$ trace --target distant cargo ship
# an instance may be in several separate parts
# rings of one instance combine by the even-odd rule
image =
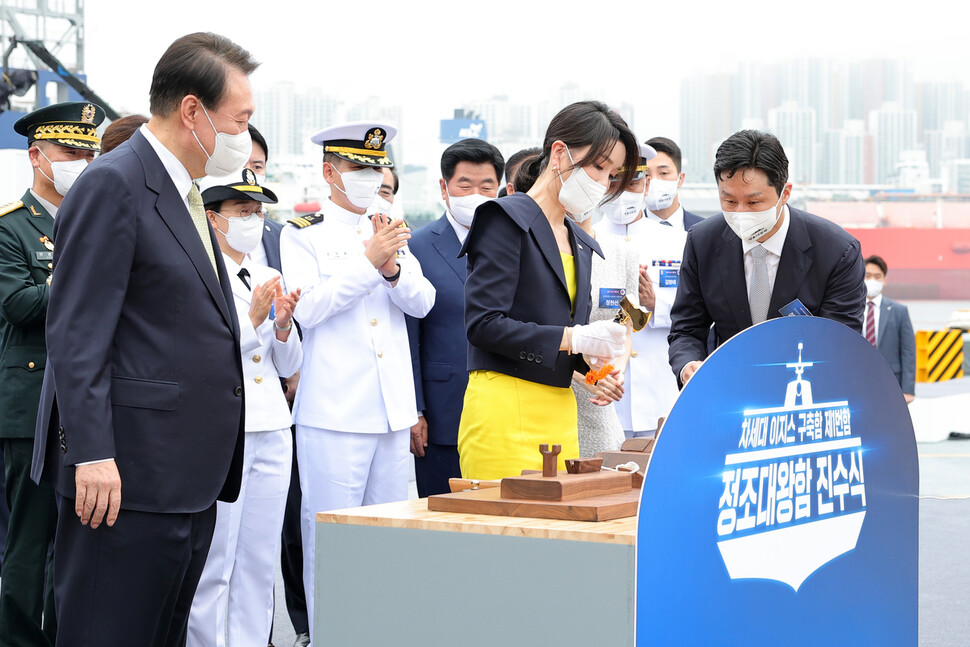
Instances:
[[[840,224],[861,242],[863,256],[875,254],[882,256],[890,267],[886,293],[891,299],[970,300],[970,196],[929,196],[899,200],[887,196],[888,199],[868,201],[810,201],[805,204],[807,210]]]

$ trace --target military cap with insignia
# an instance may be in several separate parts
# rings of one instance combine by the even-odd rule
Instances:
[[[241,173],[241,181],[238,175],[224,176],[206,176],[199,182],[203,203],[207,205],[228,200],[253,200],[263,203],[274,204],[278,202],[277,196],[269,189],[258,185],[255,174],[249,168],[244,168]]]
[[[386,147],[398,132],[394,126],[368,121],[357,121],[323,129],[310,138],[313,143],[323,146],[325,153],[331,153],[342,159],[365,166],[384,168],[393,168],[394,164],[387,154]]]
[[[636,168],[636,172],[632,180],[634,182],[638,181],[644,178],[648,169],[647,164],[648,161],[656,157],[657,153],[653,147],[647,144],[639,144],[640,160]],[[620,169],[619,173],[623,174],[623,169]]]
[[[89,102],[66,102],[51,105],[38,109],[25,115],[15,122],[14,127],[15,132],[26,137],[29,145],[37,141],[47,141],[70,148],[100,151],[100,138],[97,133],[97,128],[105,120],[105,111],[99,106]]]

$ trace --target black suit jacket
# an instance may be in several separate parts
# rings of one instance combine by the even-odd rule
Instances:
[[[467,366],[468,343],[464,327],[464,289],[467,272],[466,259],[458,257],[461,245],[447,217],[443,214],[439,219],[417,230],[408,244],[410,251],[420,261],[422,273],[435,287],[435,304],[424,318],[419,319],[408,316],[407,321],[418,410],[423,410],[428,424],[430,442],[441,445],[456,445],[464,394],[468,379]]]
[[[228,276],[218,246],[209,229],[218,270],[218,280],[188,211],[158,156],[142,134],[137,132],[125,144],[89,165],[63,202],[54,225],[55,255],[47,323],[48,361],[37,424],[32,476],[50,481],[62,496],[74,498],[74,466],[79,463],[114,457],[122,482],[121,506],[125,509],[153,512],[196,512],[209,508],[217,498],[234,501],[239,491],[244,435],[242,373],[238,325]]]
[[[915,387],[916,357],[915,338],[908,309],[905,305],[883,296],[880,309],[877,337],[877,348],[889,364],[901,387],[903,393],[914,395]]]
[[[267,265],[281,273],[280,238],[281,232],[283,228],[282,224],[265,218],[263,226],[264,228],[261,240],[262,245],[267,258]]]
[[[706,359],[709,328],[713,322],[716,346],[752,325],[745,279],[741,240],[728,226],[721,214],[706,219],[690,229],[685,248],[678,289],[671,312],[671,329],[668,339],[670,364],[678,380],[682,369],[688,362]],[[769,306],[768,318],[781,317],[779,309],[797,298],[815,316],[822,316],[844,324],[861,333],[865,300],[864,267],[859,242],[836,224],[790,206],[791,219],[775,280]]]
[[[688,212],[685,208],[684,213],[684,229],[689,231],[692,227],[694,225],[704,220],[704,218],[690,212]]]
[[[483,203],[476,211],[472,226],[461,252],[468,255],[468,274],[465,286],[465,324],[468,341],[468,370],[491,370],[539,383],[560,387],[569,387],[573,370],[586,371],[581,356],[559,351],[564,327],[587,323],[591,309],[590,278],[592,252],[603,255],[596,242],[571,220],[566,220],[576,267],[577,289],[575,311],[572,315],[562,262],[554,233],[539,206],[524,192]]]

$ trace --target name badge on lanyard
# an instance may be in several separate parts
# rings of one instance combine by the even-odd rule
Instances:
[[[600,288],[599,293],[599,308],[619,308],[621,300],[626,294],[626,290],[623,288]]]

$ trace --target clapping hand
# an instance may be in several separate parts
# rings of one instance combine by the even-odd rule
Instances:
[[[410,228],[403,226],[403,219],[391,220],[383,214],[375,214],[371,219],[373,234],[364,244],[366,258],[385,276],[392,276],[396,273],[397,251],[406,246],[408,241],[411,237]]]
[[[261,285],[256,285],[252,291],[251,305],[249,313],[250,319],[253,325],[254,329],[258,329],[268,316],[277,293],[280,289],[281,277],[277,276]]]

